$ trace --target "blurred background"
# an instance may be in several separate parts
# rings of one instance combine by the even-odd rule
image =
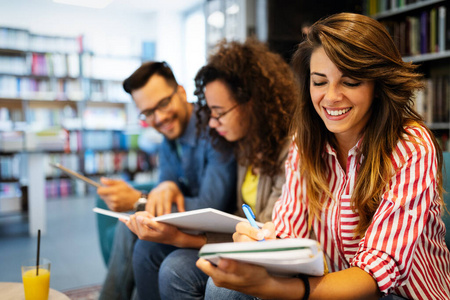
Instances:
[[[165,60],[172,68],[179,83],[185,87],[190,101],[195,101],[193,78],[219,40],[241,40],[253,35],[289,61],[297,44],[303,40],[302,31],[318,19],[333,13],[345,11],[368,14],[385,23],[406,59],[419,63],[427,78],[427,92],[419,95],[418,108],[438,135],[446,150],[449,130],[449,91],[443,88],[449,86],[449,37],[446,33],[448,2],[441,0],[349,0],[345,1],[267,0],[43,0],[0,0],[0,277],[0,281],[20,281],[20,262],[35,255],[37,230],[42,229],[42,255],[53,261],[51,287],[60,290],[65,290],[102,283],[106,270],[100,247],[96,216],[91,210],[96,204],[95,188],[73,179],[49,166],[49,162],[59,163],[97,180],[102,176],[124,178],[134,184],[155,182],[158,174],[156,149],[162,137],[151,129],[142,127],[137,118],[138,113],[130,97],[122,90],[122,80],[127,77],[143,62],[151,60]],[[440,94],[439,102],[431,96]]]

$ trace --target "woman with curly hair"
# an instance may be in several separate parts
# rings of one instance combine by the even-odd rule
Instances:
[[[445,244],[445,226],[441,218],[444,206],[442,199],[442,152],[434,136],[414,110],[412,99],[414,91],[422,87],[419,75],[412,63],[404,62],[387,31],[379,22],[363,15],[340,13],[319,21],[312,25],[305,41],[300,44],[293,58],[294,69],[298,75],[301,90],[293,125],[295,140],[290,149],[286,165],[286,181],[282,195],[274,206],[273,221],[266,223],[260,232],[245,222],[239,223],[233,236],[235,241],[261,240],[258,235],[265,231],[264,239],[287,238],[315,238],[322,247],[330,273],[318,277],[298,276],[289,278],[270,275],[264,268],[223,258],[216,266],[203,259],[198,259],[197,266],[210,276],[205,294],[208,299],[349,299],[450,299],[450,254]]]
[[[255,213],[257,221],[266,222],[271,220],[273,205],[280,196],[285,181],[284,166],[292,139],[288,135],[294,104],[299,94],[294,74],[289,65],[277,54],[270,52],[264,44],[253,39],[249,39],[243,43],[237,42],[222,42],[218,44],[215,53],[209,57],[207,64],[198,71],[195,80],[199,106],[197,127],[203,132],[209,125],[214,147],[220,150],[223,143],[232,144],[238,161],[237,203],[236,214],[244,217],[241,206],[244,202],[251,207]],[[186,241],[173,246],[179,247],[165,258],[159,269],[159,296],[163,299],[203,299],[208,276],[195,266],[198,256],[198,249],[187,248],[190,234],[180,233],[184,237],[176,240]],[[232,235],[205,233],[204,243],[232,241]],[[138,286],[139,297],[151,295],[152,299],[158,297],[157,291],[151,289],[152,284]],[[135,224],[145,231],[145,224]],[[140,283],[146,280],[135,280]]]
[[[293,72],[287,63],[277,54],[270,52],[264,44],[253,39],[248,39],[245,43],[233,42],[222,42],[217,45],[216,53],[210,57],[207,64],[199,70],[195,79],[199,108],[198,113],[198,121],[200,129],[209,126],[211,135],[218,148],[223,141],[232,142],[235,148],[235,154],[238,161],[238,200],[237,215],[245,217],[240,206],[244,203],[250,205],[254,211],[257,218],[263,222],[271,220],[273,203],[279,198],[282,184],[285,180],[284,175],[284,164],[291,140],[288,135],[294,104],[298,96],[298,90]]]

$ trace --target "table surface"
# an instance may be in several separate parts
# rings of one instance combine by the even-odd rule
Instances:
[[[23,284],[22,283],[14,282],[0,282],[0,299],[5,300],[25,300]],[[64,294],[53,289],[50,289],[49,296],[48,300],[70,300],[70,298]]]

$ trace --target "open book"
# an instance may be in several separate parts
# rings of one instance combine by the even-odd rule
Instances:
[[[199,256],[215,264],[222,258],[231,259],[264,267],[269,273],[286,276],[298,274],[305,274],[315,276],[319,276],[324,275],[324,264],[323,253],[317,241],[309,239],[301,239],[294,238],[290,239],[280,239],[255,242],[218,243],[205,245],[200,249]]]
[[[243,218],[227,213],[211,208],[206,208],[183,212],[177,212],[156,217],[152,220],[175,226],[181,230],[190,232],[191,233],[207,232],[228,233],[234,233],[236,224],[243,221],[248,222],[247,219]],[[130,215],[125,213],[118,213],[103,209],[98,208],[94,208],[93,211],[114,217],[128,219]],[[259,227],[263,225],[262,223],[258,223]]]

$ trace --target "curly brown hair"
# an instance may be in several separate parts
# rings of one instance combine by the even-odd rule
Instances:
[[[262,174],[275,175],[279,170],[278,156],[288,137],[290,124],[295,102],[299,94],[295,76],[290,67],[280,55],[270,52],[264,44],[251,38],[242,43],[235,41],[228,42],[222,41],[218,44],[215,52],[210,56],[206,65],[199,70],[195,78],[196,89],[195,94],[198,98],[199,109],[197,113],[199,129],[207,127],[210,116],[210,112],[207,106],[204,91],[207,84],[216,80],[221,80],[227,85],[236,102],[240,105],[249,125],[247,134],[240,140],[234,143],[235,150],[239,164],[250,165],[255,169],[259,169]],[[225,141],[223,137],[219,136],[215,130],[210,129],[210,133],[217,147]]]

